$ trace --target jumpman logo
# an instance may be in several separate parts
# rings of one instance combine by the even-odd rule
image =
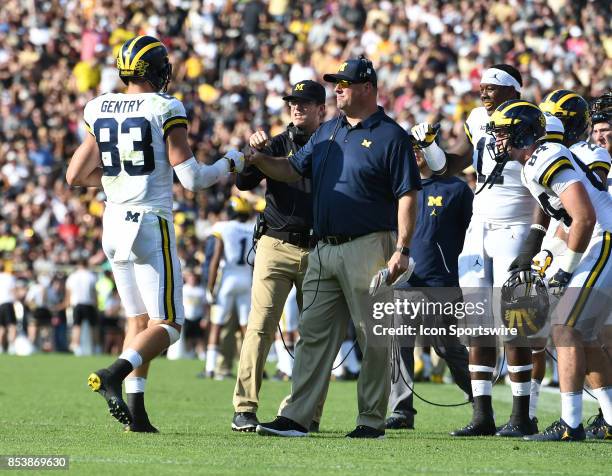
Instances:
[[[476,257],[476,262],[475,260],[474,266],[477,266],[482,267],[482,263],[480,263],[479,258],[481,257]]]

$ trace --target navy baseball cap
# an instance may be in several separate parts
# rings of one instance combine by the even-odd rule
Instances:
[[[370,82],[375,85],[377,84],[377,76],[372,64],[371,61],[364,57],[360,57],[356,59],[350,59],[340,65],[336,74],[325,74],[323,77],[324,81],[334,83],[341,81],[347,81],[351,83],[363,83]]]
[[[295,84],[292,89],[292,93],[282,98],[285,101],[298,100],[311,101],[317,104],[325,104],[326,100],[326,92],[324,87],[320,84],[311,80],[305,80]]]

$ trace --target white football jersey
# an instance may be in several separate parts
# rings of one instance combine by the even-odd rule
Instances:
[[[523,167],[522,181],[540,204],[543,210],[554,219],[558,220],[568,228],[571,224],[571,218],[563,207],[560,199],[550,186],[560,170],[571,170],[585,187],[597,216],[597,226],[593,233],[595,235],[602,231],[612,231],[612,197],[601,185],[596,177],[580,159],[573,155],[570,150],[561,144],[548,142],[539,146]]]
[[[115,204],[138,205],[171,216],[173,171],[166,154],[165,139],[171,129],[178,126],[187,127],[187,120],[185,110],[181,102],[172,96],[159,93],[126,94],[115,93],[98,96],[87,103],[84,112],[84,118],[87,129],[96,139],[99,147],[103,169],[102,183],[108,201]]]
[[[251,247],[253,231],[253,223],[249,222],[243,223],[236,220],[222,221],[215,223],[212,230],[212,234],[223,241],[224,257],[225,264],[224,272],[242,268],[251,270],[246,261],[248,253]]]
[[[194,286],[187,284],[183,285],[183,297],[185,316],[186,320],[196,320],[204,315],[204,306],[206,302],[206,295],[203,287],[198,285]]]
[[[488,184],[479,194],[474,197],[473,208],[473,217],[479,217],[482,221],[499,224],[531,224],[534,204],[529,192],[523,185],[521,181],[521,164],[509,161],[505,166],[502,176],[496,184],[489,188]],[[486,125],[491,120],[484,107],[473,108],[464,125],[465,131],[474,148],[473,157],[473,166],[477,173],[477,191],[481,187],[485,179],[491,172],[496,164],[494,157],[487,145],[496,143],[494,137],[486,132]]]
[[[610,171],[611,165],[611,159],[610,155],[606,149],[595,144],[592,144],[585,141],[580,141],[569,147],[570,151],[578,157],[582,163],[586,165],[591,170],[595,172],[603,170],[607,176]]]

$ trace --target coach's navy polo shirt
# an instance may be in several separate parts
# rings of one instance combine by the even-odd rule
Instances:
[[[315,234],[320,237],[330,235],[361,235],[379,231],[397,230],[397,202],[401,196],[412,190],[418,190],[422,187],[411,142],[407,133],[379,107],[378,111],[352,128],[344,115],[321,124],[304,147],[295,154],[289,157],[289,161],[299,174],[312,179],[314,227]]]

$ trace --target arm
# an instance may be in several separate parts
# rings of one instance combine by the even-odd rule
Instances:
[[[293,182],[299,180],[301,177],[291,164],[287,157],[273,157],[256,151],[250,158],[250,163],[254,165],[266,175],[276,180],[286,182]]]
[[[559,196],[563,206],[572,219],[567,242],[569,252],[582,254],[586,249],[591,238],[592,232],[596,222],[596,215],[588,195],[584,187],[581,182],[574,182],[565,189]],[[573,269],[565,271],[573,272]]]
[[[447,168],[443,176],[454,176],[472,164],[472,158],[474,149],[471,143],[468,139],[466,135],[461,135],[457,142],[447,151],[445,151],[447,162]]]
[[[98,145],[94,136],[88,133],[85,140],[77,149],[73,155],[66,173],[66,180],[69,185],[73,186],[96,187],[101,187],[101,182],[102,172],[100,156]]]
[[[241,153],[231,150],[220,160],[211,165],[207,165],[197,162],[188,143],[187,132],[186,128],[182,127],[175,127],[169,131],[166,139],[166,143],[168,159],[183,187],[191,191],[196,191],[208,188],[218,182],[220,178],[226,175],[230,172],[241,172],[244,166],[244,157]]]
[[[239,190],[244,191],[251,190],[258,186],[261,181],[265,178],[264,174],[258,169],[255,166],[249,165],[241,173],[236,175],[236,185]]]
[[[219,238],[215,236],[215,246],[209,269],[208,281],[207,288],[211,296],[213,293],[217,276],[219,266],[221,258],[223,254],[223,241]]]
[[[532,266],[532,261],[539,252],[548,227],[550,222],[550,218],[537,203],[533,211],[532,225],[527,237],[522,245],[518,255],[509,266],[508,271],[528,271]]]
[[[414,230],[417,212],[417,190],[412,190],[400,197],[398,204],[398,234],[396,247],[409,247]],[[394,282],[408,267],[409,260],[408,256],[402,254],[398,251],[395,251],[387,265],[390,272],[389,282]]]
[[[424,123],[420,123],[413,127],[411,131],[414,145],[421,150],[426,161],[429,167],[435,174],[445,176],[452,176],[458,173],[467,167],[472,163],[473,147],[468,137],[468,133],[466,128],[466,135],[462,135],[449,151],[444,151],[436,144],[435,140],[439,127]]]

